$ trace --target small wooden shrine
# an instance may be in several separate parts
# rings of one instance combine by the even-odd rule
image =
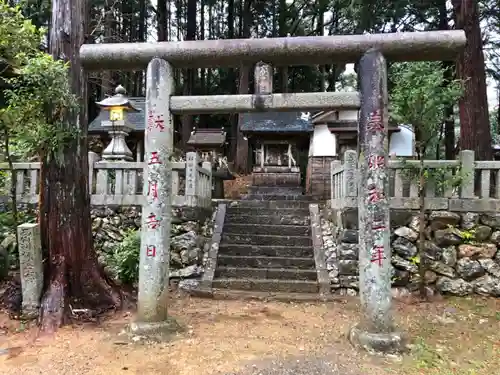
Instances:
[[[211,128],[197,129],[195,128],[191,133],[190,137],[187,143],[188,148],[199,153],[202,161],[208,161],[212,163],[213,190],[212,197],[216,199],[220,199],[224,198],[224,181],[234,179],[234,177],[223,163],[224,158],[224,154],[223,150],[226,142],[226,133],[223,128]]]
[[[207,161],[214,162],[223,156],[223,149],[226,142],[226,133],[223,128],[221,129],[212,128],[198,129],[195,128],[191,133],[190,137],[187,143],[188,148],[198,152],[200,154],[202,161]]]
[[[256,186],[290,186],[297,187],[301,185],[301,171],[299,157],[301,150],[307,150],[312,126],[308,115],[300,112],[260,112],[258,113],[247,113],[242,115],[240,123],[240,129],[247,138],[253,153],[252,183]],[[273,69],[270,65],[260,62],[255,66],[255,95],[267,95],[272,93],[272,85]]]

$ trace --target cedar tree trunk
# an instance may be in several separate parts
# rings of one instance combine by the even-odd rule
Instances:
[[[87,128],[86,101],[87,79],[80,66],[79,49],[84,40],[86,20],[86,0],[53,0],[49,50],[53,57],[69,61],[70,67],[69,78],[73,92],[81,98],[80,112],[67,115],[67,127],[82,134],[63,146],[59,153],[48,153],[42,157],[40,200],[40,219],[42,242],[49,255],[46,266],[44,292],[41,305],[41,331],[52,331],[64,323],[69,317],[69,305],[74,308],[105,309],[120,306],[121,298],[98,264],[96,255],[93,249],[88,184]]]
[[[460,114],[460,150],[468,149],[475,151],[475,160],[492,160],[492,141],[489,123],[486,83],[485,65],[479,16],[479,8],[477,0],[452,0],[456,23],[456,29],[464,29],[467,39],[467,43],[457,62],[457,77],[465,82],[464,94],[459,104]]]

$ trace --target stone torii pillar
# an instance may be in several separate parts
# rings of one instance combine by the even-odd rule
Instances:
[[[136,321],[131,325],[131,331],[138,333],[158,333],[171,327],[172,321],[167,320],[167,306],[170,252],[172,169],[170,158],[173,148],[173,123],[169,105],[171,96],[174,91],[173,67],[163,59],[153,58],[149,64],[147,70],[145,129],[145,139],[144,143],[145,153],[144,183],[143,192],[145,200],[142,209],[141,249],[140,254],[138,296],[138,308]]]
[[[388,157],[388,115],[387,70],[385,57],[377,50],[371,49],[360,59],[359,68],[361,105],[358,135],[358,209],[359,231],[359,287],[363,316],[361,322],[352,329],[349,336],[352,343],[371,352],[388,353],[399,353],[404,347],[404,337],[395,330],[391,309],[391,282],[390,267],[391,259],[390,236],[390,219],[388,171],[387,165]]]

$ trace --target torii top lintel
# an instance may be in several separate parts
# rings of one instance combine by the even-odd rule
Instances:
[[[253,64],[262,60],[275,66],[286,65],[314,65],[341,62],[351,63],[357,61],[369,48],[378,48],[389,61],[453,60],[465,45],[466,39],[463,29],[446,31],[406,32],[377,34],[324,36],[271,38],[255,39],[231,39],[172,42],[83,44],[80,50],[81,61],[85,69],[93,71],[106,70],[137,70],[144,69],[152,58],[158,57],[169,61],[175,68],[200,68],[237,67],[243,64]]]

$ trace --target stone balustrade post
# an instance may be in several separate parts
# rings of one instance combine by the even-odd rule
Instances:
[[[41,241],[39,224],[33,223],[27,223],[17,226],[18,240],[18,245],[22,294],[22,313],[24,318],[34,318],[38,316],[38,312],[40,305],[40,300],[43,287],[43,266]]]

